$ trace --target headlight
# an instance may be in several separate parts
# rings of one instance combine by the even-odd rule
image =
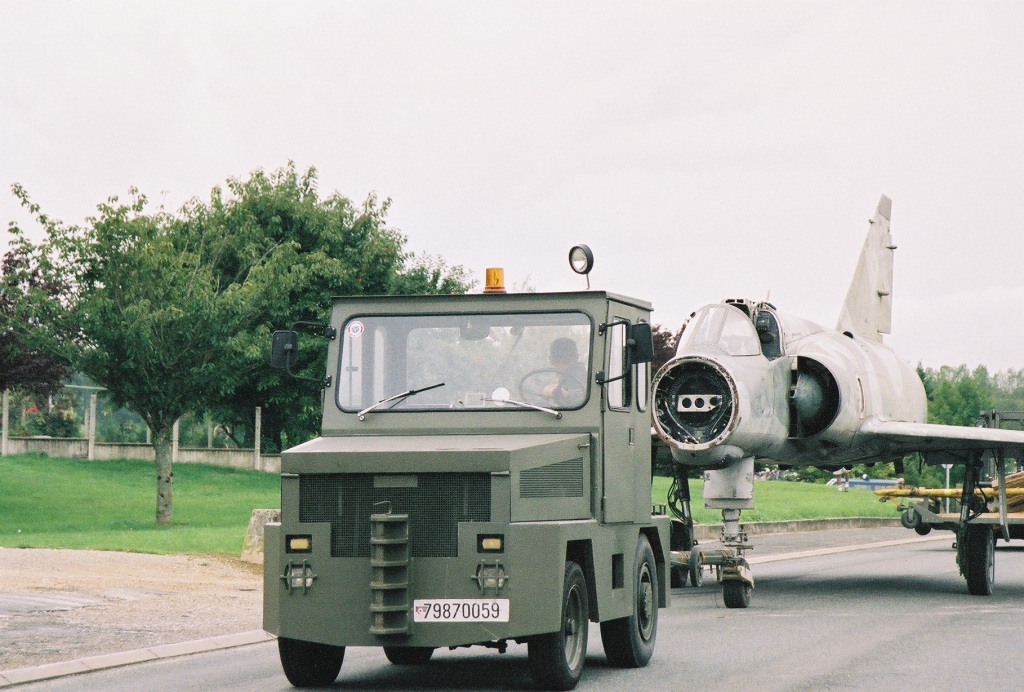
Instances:
[[[478,553],[498,553],[503,552],[504,543],[503,539],[503,535],[478,535]]]
[[[312,541],[310,535],[297,535],[295,536],[287,536],[286,541],[286,553],[309,553],[312,549]]]

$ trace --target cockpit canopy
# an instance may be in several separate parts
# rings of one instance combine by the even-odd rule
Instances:
[[[750,318],[735,306],[722,304],[706,306],[698,311],[688,322],[682,336],[677,353],[705,350],[709,347],[714,347],[731,356],[755,356],[761,354],[758,335]]]
[[[779,321],[771,306],[766,303],[754,303],[747,301],[729,301],[722,304],[709,305],[697,311],[687,323],[677,349],[677,354],[691,353],[716,349],[729,356],[752,356],[763,355],[770,360],[778,358],[783,352]]]

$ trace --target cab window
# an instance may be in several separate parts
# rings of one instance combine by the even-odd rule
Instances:
[[[619,323],[609,327],[609,354],[607,379],[615,381],[610,381],[607,386],[608,403],[611,408],[618,409],[629,409],[631,401],[631,375],[625,371],[626,359],[625,345],[626,341],[626,324]],[[621,379],[615,379],[623,375],[627,375]]]
[[[344,411],[358,411],[390,397],[412,390],[425,390],[381,407],[377,412],[424,410],[510,410],[509,399],[557,409],[576,409],[585,405],[590,395],[591,365],[591,320],[581,312],[552,312],[546,313],[354,316],[343,325],[337,384],[337,405]]]

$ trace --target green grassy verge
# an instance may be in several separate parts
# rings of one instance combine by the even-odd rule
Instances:
[[[89,461],[21,455],[0,458],[0,546],[82,548],[157,553],[207,553],[240,554],[252,508],[279,508],[280,484],[278,475],[199,464],[178,464],[174,466],[173,526],[158,527],[155,522],[155,466],[150,462],[131,460]]]
[[[780,481],[759,481],[755,482],[755,509],[742,511],[742,521],[747,522],[823,518],[854,517],[898,517],[894,502],[881,503],[875,494],[867,490],[855,489],[841,494],[833,487],[818,484]],[[705,509],[702,502],[703,484],[702,480],[690,479],[691,510],[696,523],[721,523],[721,511]],[[652,485],[652,502],[665,504],[670,479],[656,476]]]

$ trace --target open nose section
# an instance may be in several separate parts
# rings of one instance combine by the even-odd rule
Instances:
[[[675,448],[695,451],[712,447],[724,441],[735,426],[737,414],[737,394],[735,382],[726,369],[716,362],[702,357],[682,357],[669,362],[657,373],[654,384],[654,418],[655,430],[666,443]]]

